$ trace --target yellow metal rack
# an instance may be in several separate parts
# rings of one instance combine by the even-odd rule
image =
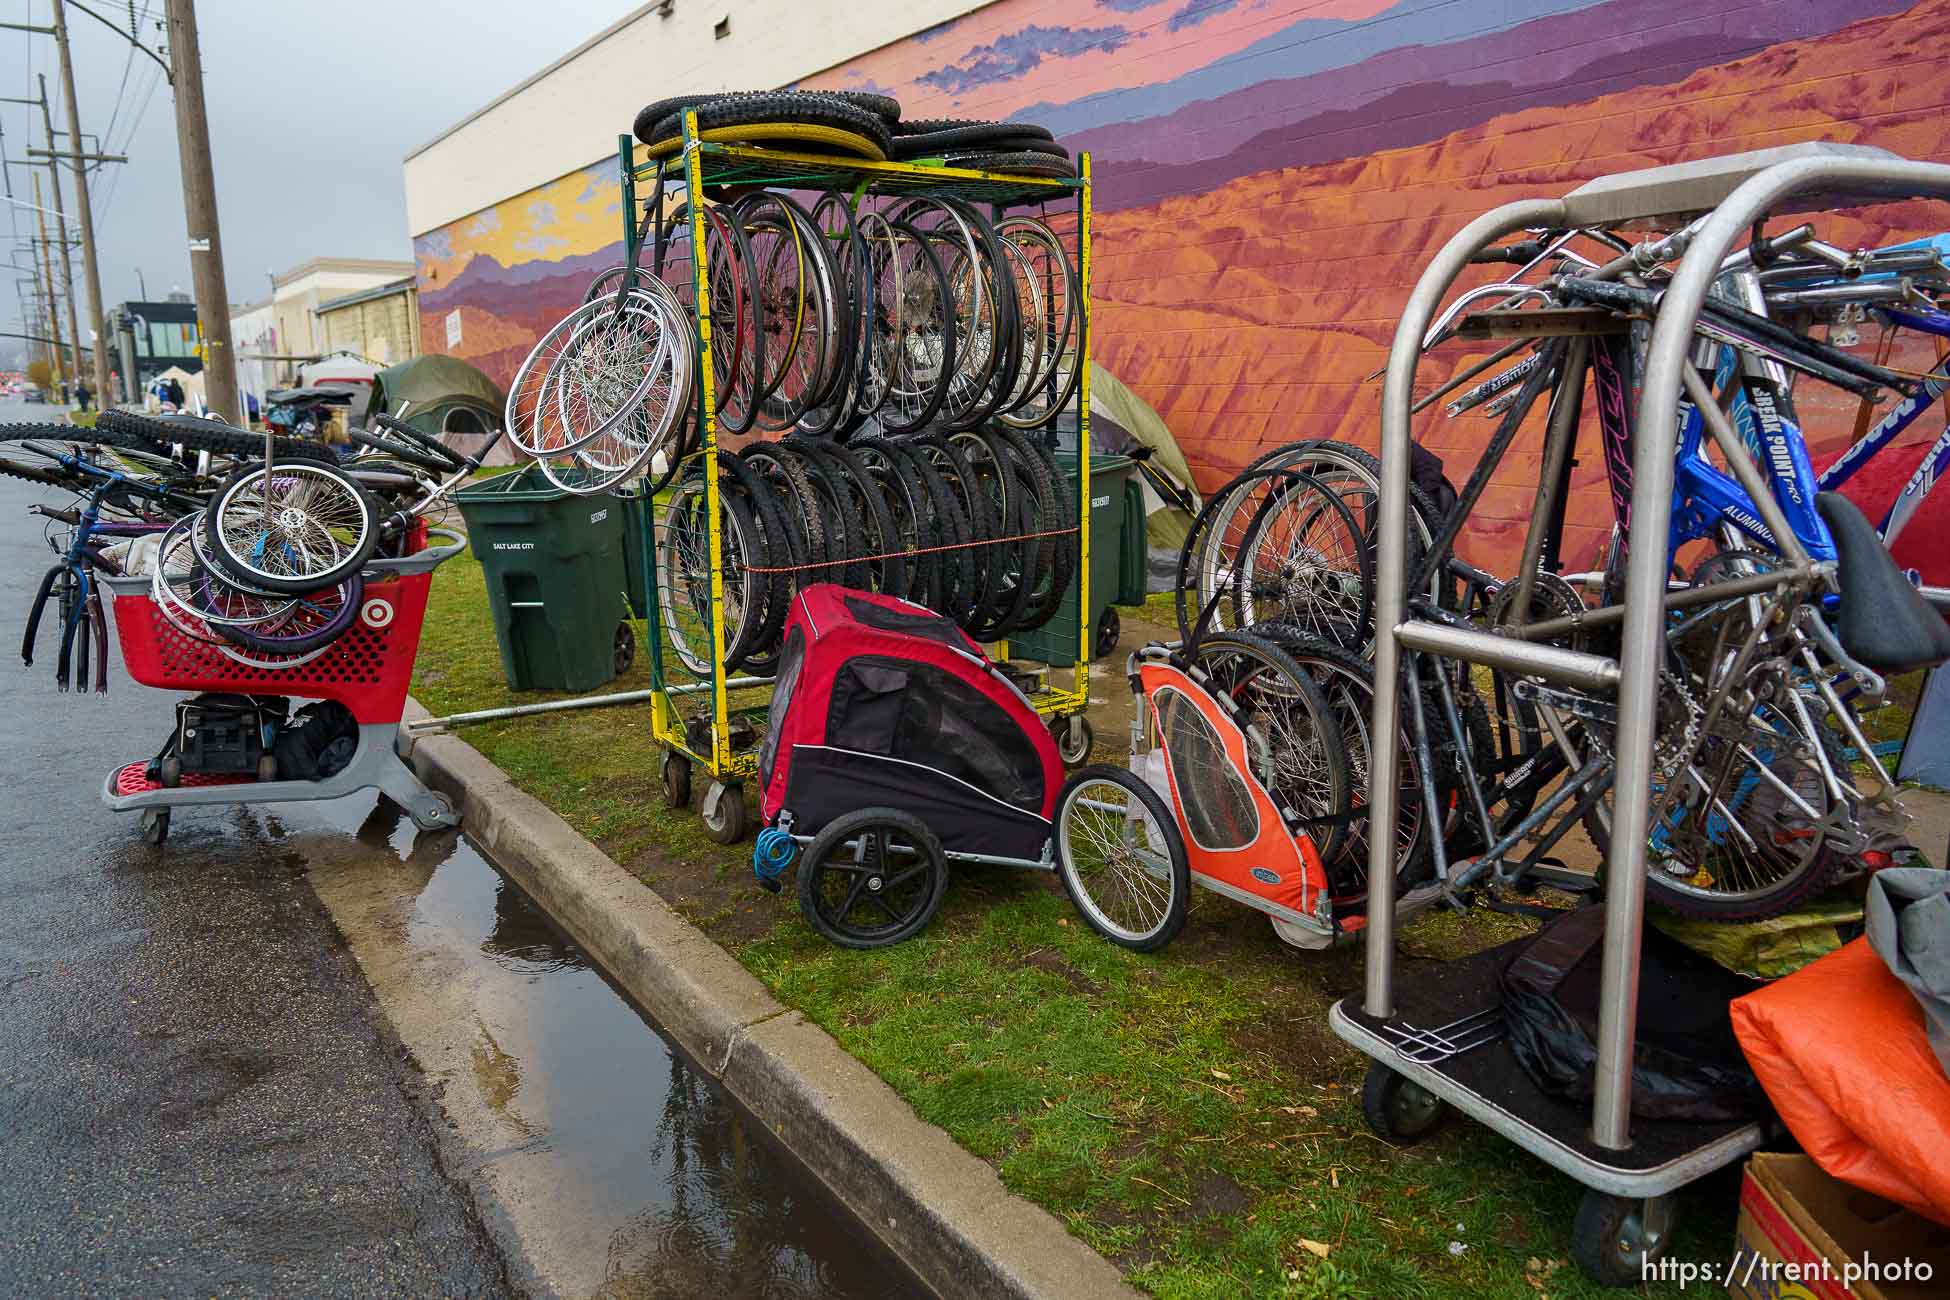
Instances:
[[[703,803],[707,829],[725,843],[741,837],[748,819],[739,783],[756,773],[755,749],[733,747],[733,693],[770,692],[769,678],[728,678],[724,663],[724,552],[721,531],[716,382],[707,257],[706,189],[720,187],[839,190],[859,200],[874,195],[946,196],[986,205],[994,209],[1075,197],[1079,311],[1077,410],[1078,414],[1077,595],[1079,653],[1069,689],[1045,684],[1029,696],[1038,713],[1050,719],[1079,717],[1088,702],[1090,627],[1090,519],[1091,163],[1088,153],[1080,155],[1075,179],[1029,177],[912,162],[877,162],[701,139],[694,111],[683,113],[683,147],[678,159],[652,160],[630,135],[618,137],[626,266],[637,266],[641,233],[639,204],[662,204],[662,187],[683,183],[689,217],[697,333],[697,415],[702,431],[709,551],[711,681],[672,684],[665,674],[661,601],[656,575],[656,501],[643,501],[642,519],[653,733],[666,752],[665,764],[684,764],[679,780],[666,768],[664,785],[675,801],[688,802],[689,765],[699,766],[714,782]],[[709,741],[687,729],[678,701],[709,692]],[[657,191],[638,198],[641,181],[651,181]],[[994,646],[998,658],[1007,658],[1007,642]]]

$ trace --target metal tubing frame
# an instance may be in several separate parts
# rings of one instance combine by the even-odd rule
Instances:
[[[1644,886],[1645,826],[1649,809],[1659,665],[1656,650],[1662,629],[1666,558],[1664,545],[1634,546],[1627,558],[1613,826],[1609,844],[1592,1140],[1613,1150],[1629,1146],[1631,1056],[1634,1042]],[[1701,225],[1663,296],[1648,347],[1638,415],[1632,507],[1632,525],[1644,538],[1663,539],[1669,530],[1679,403],[1696,319],[1732,245],[1784,198],[1819,185],[1858,189],[1866,203],[1909,197],[1950,199],[1950,166],[1895,159],[1812,158],[1779,163],[1743,181]]]
[[[735,779],[756,771],[751,754],[731,754],[727,691],[769,683],[764,678],[727,678],[724,663],[723,615],[724,567],[708,259],[702,157],[709,156],[810,168],[822,174],[837,172],[857,177],[862,192],[878,177],[945,186],[968,181],[1003,183],[1022,189],[1004,207],[1074,193],[1078,214],[1079,341],[1078,553],[1078,653],[1071,690],[1049,688],[1029,698],[1038,715],[1060,717],[1082,712],[1088,704],[1092,622],[1089,616],[1091,533],[1090,369],[1092,334],[1092,158],[1088,152],[1079,154],[1076,182],[900,163],[876,163],[704,142],[700,137],[694,109],[683,112],[682,180],[687,194],[698,335],[698,417],[703,434],[710,563],[712,733],[708,755],[693,750],[669,700],[679,693],[702,693],[707,684],[669,687],[663,673],[661,611],[655,576],[653,500],[644,501],[645,606],[652,678],[652,732],[659,743],[700,763],[715,780]],[[637,243],[637,144],[630,135],[620,135],[618,149],[626,266],[634,269],[640,253]],[[770,182],[784,188],[794,187],[795,177],[781,175]],[[644,201],[663,204],[662,188]],[[819,177],[801,177],[797,184],[816,184]]]
[[[1504,204],[1469,223],[1446,243],[1422,275],[1404,307],[1388,358],[1382,403],[1376,602],[1375,694],[1369,735],[1387,737],[1399,734],[1401,650],[1395,631],[1405,615],[1408,556],[1409,469],[1414,376],[1423,340],[1444,294],[1468,265],[1470,255],[1500,237],[1531,226],[1568,226],[1562,201],[1537,199]],[[1394,857],[1399,808],[1398,746],[1378,744],[1370,757],[1369,906],[1364,998],[1367,1014],[1384,1020],[1393,1016],[1395,869]]]

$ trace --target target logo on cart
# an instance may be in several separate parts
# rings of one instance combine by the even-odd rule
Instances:
[[[395,607],[387,600],[376,598],[365,602],[361,610],[361,618],[367,627],[377,630],[387,628],[395,618]]]

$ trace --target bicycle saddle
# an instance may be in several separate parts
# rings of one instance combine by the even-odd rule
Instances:
[[[1950,659],[1950,624],[1926,601],[1897,566],[1872,525],[1854,503],[1836,492],[1817,494],[1815,507],[1830,530],[1836,548],[1841,592],[1836,632],[1843,648],[1861,663],[1881,673],[1897,673],[1932,666]]]

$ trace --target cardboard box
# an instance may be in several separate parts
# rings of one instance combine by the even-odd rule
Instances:
[[[1727,1275],[1728,1293],[1743,1300],[1939,1300],[1950,1293],[1950,1229],[1829,1176],[1807,1155],[1757,1153],[1747,1163],[1742,1186],[1735,1255]]]

